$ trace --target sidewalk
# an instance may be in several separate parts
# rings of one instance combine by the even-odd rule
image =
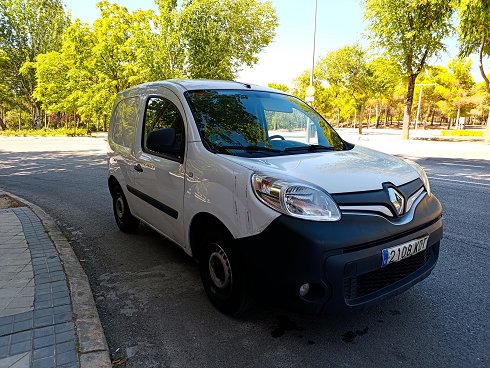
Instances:
[[[107,345],[86,276],[70,246],[52,219],[38,207],[10,194],[0,191],[0,368],[36,368],[63,367],[86,368],[111,367]]]
[[[410,132],[410,140],[402,140],[400,130],[380,129],[363,129],[363,135],[358,135],[356,130],[350,128],[348,129],[338,129],[340,136],[348,142],[394,155],[401,155],[405,157],[422,158],[426,158],[430,157],[435,158],[463,159],[486,160],[490,160],[490,145],[484,143],[482,138],[478,140],[466,139],[459,139],[459,137],[447,137],[447,140],[437,140],[437,132],[419,130]]]

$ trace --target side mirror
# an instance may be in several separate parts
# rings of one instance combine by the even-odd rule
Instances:
[[[159,153],[175,154],[175,149],[174,145],[176,136],[175,128],[166,128],[164,129],[160,129],[150,132],[147,138],[146,145],[147,149]]]

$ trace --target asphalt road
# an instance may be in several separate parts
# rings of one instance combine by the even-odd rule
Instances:
[[[112,213],[111,200],[106,183],[106,144],[101,138],[26,139],[0,139],[0,187],[39,205],[55,218],[72,239],[72,244],[89,278],[113,358],[127,358],[127,367],[367,367],[482,367],[490,365],[490,273],[489,269],[490,239],[490,161],[479,159],[432,158],[417,160],[426,168],[431,179],[432,189],[444,206],[445,230],[439,262],[431,276],[400,296],[358,313],[341,316],[312,317],[289,313],[266,306],[259,308],[241,321],[219,314],[209,303],[201,286],[197,265],[180,250],[144,226],[134,235],[123,234],[117,229]]]

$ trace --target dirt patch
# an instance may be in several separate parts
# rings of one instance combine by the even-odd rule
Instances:
[[[3,194],[4,195],[0,195],[0,209],[11,208],[21,207],[25,207],[26,205],[7,195]]]

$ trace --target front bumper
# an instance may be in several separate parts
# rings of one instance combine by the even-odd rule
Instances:
[[[429,275],[437,262],[440,242],[443,233],[442,216],[442,208],[435,196],[427,197],[417,206],[413,220],[408,223],[395,224],[388,219],[378,215],[345,214],[339,222],[322,222],[308,221],[285,216],[278,217],[260,234],[247,238],[237,239],[236,243],[247,271],[247,279],[251,288],[261,296],[290,309],[313,314],[354,310],[370,305],[403,292]],[[396,263],[381,268],[381,250],[429,235],[426,250]],[[303,298],[299,294],[300,285],[310,283],[310,291]]]

